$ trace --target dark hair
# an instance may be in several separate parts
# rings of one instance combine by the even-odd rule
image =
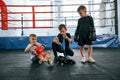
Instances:
[[[37,37],[36,34],[30,34],[29,37]]]
[[[59,30],[63,29],[63,28],[67,30],[66,25],[62,24],[60,24],[58,28]]]
[[[86,7],[83,5],[82,5],[78,7],[77,12],[79,12],[81,10],[85,10],[86,12]]]

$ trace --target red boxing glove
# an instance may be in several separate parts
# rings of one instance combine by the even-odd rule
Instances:
[[[36,46],[35,51],[36,49],[37,54],[39,54],[43,52],[44,51],[44,47],[42,46]]]

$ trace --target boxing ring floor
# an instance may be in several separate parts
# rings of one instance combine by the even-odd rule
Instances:
[[[32,64],[29,57],[29,54],[24,53],[23,50],[0,50],[0,80],[120,80],[120,47],[118,48],[95,48],[93,54],[94,59],[95,57],[96,63],[93,64],[91,63],[82,64],[80,61],[81,57],[79,51],[79,49],[73,49],[73,50],[75,54],[72,58],[76,61],[76,64],[72,65],[67,65],[61,66],[57,64],[56,63],[52,69],[52,67],[48,67],[48,64],[43,63],[42,65],[36,64]],[[53,55],[52,56],[53,58]]]

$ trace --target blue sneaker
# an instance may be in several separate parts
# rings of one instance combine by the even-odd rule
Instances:
[[[70,59],[70,57],[66,56],[65,55],[65,59]]]

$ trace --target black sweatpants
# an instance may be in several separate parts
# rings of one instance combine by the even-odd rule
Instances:
[[[58,56],[57,57],[57,52],[64,53],[64,50],[65,52],[65,54],[71,56],[75,55],[74,54],[74,52],[69,48],[65,48],[65,50],[63,48],[59,45],[53,42],[52,44],[53,54],[54,52],[54,57],[57,58]]]

